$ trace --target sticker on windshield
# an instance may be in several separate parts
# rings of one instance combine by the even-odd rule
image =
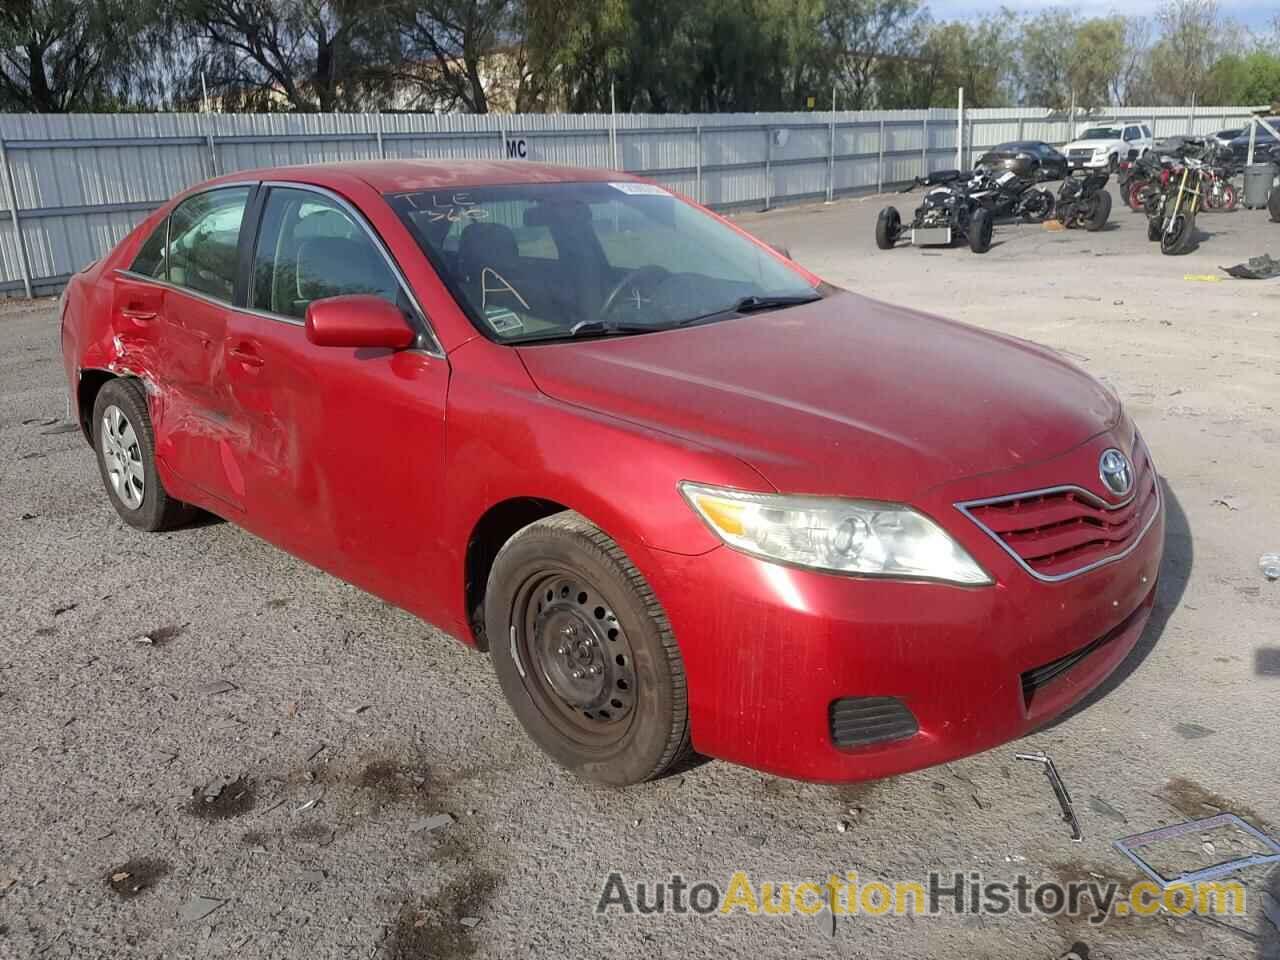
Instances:
[[[669,192],[658,185],[638,182],[612,182],[608,185],[625,194],[635,196],[670,196]]]
[[[523,331],[524,327],[523,322],[516,313],[506,307],[488,307],[485,311],[486,320],[495,332],[501,334],[507,334]]]

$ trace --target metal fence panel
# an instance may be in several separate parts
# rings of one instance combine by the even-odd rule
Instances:
[[[499,159],[519,140],[531,161],[604,168],[615,163],[625,171],[642,174],[716,208],[754,207],[868,191],[905,182],[925,171],[956,166],[957,110],[927,110],[737,114],[629,115],[211,114],[0,115],[0,154],[5,158],[0,207],[0,294],[25,291],[23,249],[30,283],[36,292],[54,292],[69,274],[107,251],[150,211],[176,193],[212,176],[268,166],[386,158]],[[966,111],[962,164],[998,143],[1021,138],[1064,143],[1080,124],[1036,107]],[[1237,107],[1200,109],[1136,107],[1088,118],[1090,123],[1132,119],[1150,124],[1158,137],[1195,132],[1203,134],[1243,124],[1250,111]],[[7,211],[16,204],[18,223]]]

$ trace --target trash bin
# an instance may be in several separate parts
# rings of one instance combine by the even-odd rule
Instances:
[[[1266,207],[1270,191],[1276,175],[1276,165],[1269,163],[1256,163],[1245,168],[1244,175],[1244,206],[1250,209],[1254,209]]]

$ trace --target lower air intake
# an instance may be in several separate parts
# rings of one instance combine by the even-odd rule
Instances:
[[[829,724],[832,741],[837,747],[848,748],[907,738],[918,732],[918,724],[915,717],[902,701],[894,697],[849,697],[832,701],[829,708]]]

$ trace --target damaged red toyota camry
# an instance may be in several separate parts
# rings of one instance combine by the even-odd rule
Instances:
[[[549,756],[589,778],[621,786],[661,775],[691,750],[789,777],[834,782],[882,777],[978,752],[1032,731],[1095,688],[1131,650],[1152,609],[1164,538],[1162,493],[1150,453],[1114,393],[1047,349],[837,289],[698,205],[625,173],[517,163],[390,161],[259,170],[210,181],[168,202],[98,263],[71,278],[61,306],[61,338],[73,402],[113,506],[125,522],[147,532],[177,527],[201,510],[217,515],[487,651],[516,718]]]

